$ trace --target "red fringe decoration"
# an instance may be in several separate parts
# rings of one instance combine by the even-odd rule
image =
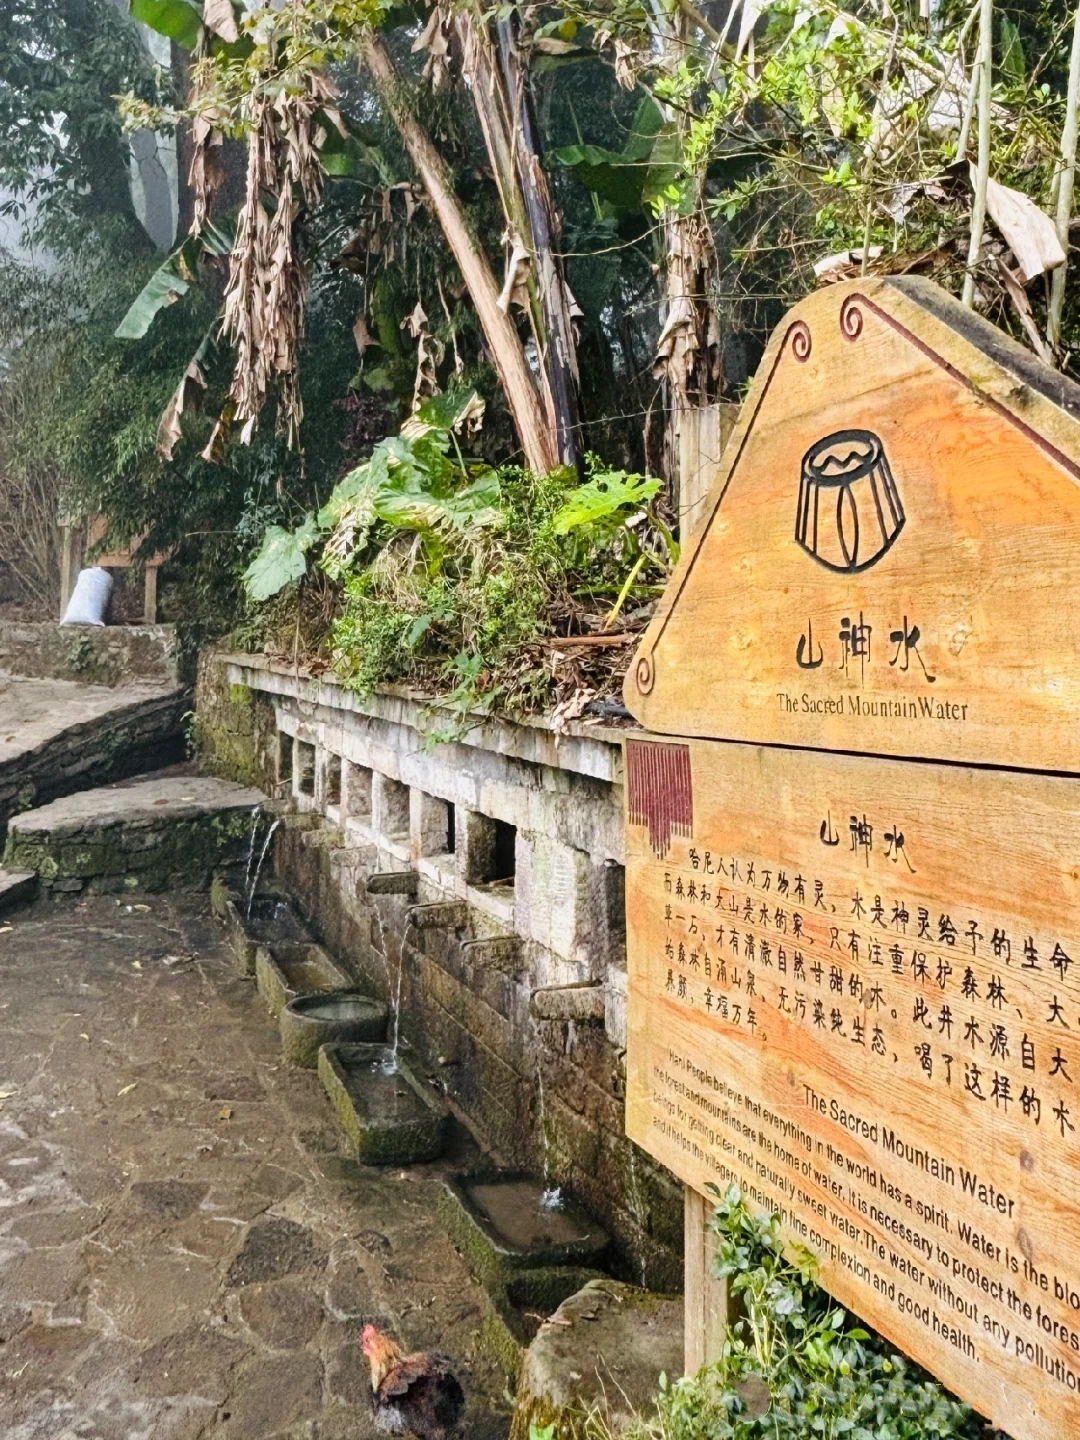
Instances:
[[[689,746],[681,744],[660,744],[635,741],[626,741],[629,824],[648,827],[651,847],[658,858],[665,858],[673,834],[692,836],[693,822],[692,784]]]

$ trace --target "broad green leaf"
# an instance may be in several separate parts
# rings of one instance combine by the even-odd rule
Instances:
[[[268,527],[259,553],[244,572],[243,583],[250,598],[256,601],[263,601],[278,593],[287,585],[303,576],[307,568],[306,553],[318,537],[319,531],[314,517],[309,514],[297,530],[289,531],[277,525]]]
[[[574,490],[553,521],[556,534],[565,534],[575,528],[607,520],[623,509],[641,509],[659,492],[662,483],[659,479],[617,471],[609,471],[597,475],[587,483]]]
[[[361,178],[366,175],[370,180],[372,175],[383,185],[390,186],[400,178],[392,170],[380,147],[368,144],[353,134],[343,137],[332,123],[326,122],[325,127],[325,138],[319,152],[322,164],[327,173],[336,178]]]
[[[202,24],[202,7],[191,0],[131,0],[130,12],[133,18],[157,32],[175,41],[188,50],[195,49]]]
[[[642,191],[649,168],[647,160],[629,158],[624,154],[592,145],[576,144],[553,150],[553,157],[559,163],[573,170],[577,178],[590,190],[619,209],[631,211],[640,209]]]
[[[645,204],[666,197],[684,173],[684,158],[681,139],[675,125],[667,125],[658,134],[651,150],[647,174],[643,180],[642,199]]]
[[[450,530],[462,531],[496,525],[501,518],[499,508],[500,490],[496,471],[486,471],[470,485],[445,496],[439,496],[416,485],[399,487],[393,483],[381,489],[376,496],[375,503],[379,518],[397,527],[436,534]]]
[[[138,339],[144,337],[157,314],[183,297],[198,279],[198,264],[204,254],[219,256],[228,254],[232,245],[232,235],[225,229],[209,225],[197,236],[191,236],[158,267],[128,310],[114,333],[117,338]]]
[[[626,159],[644,159],[650,156],[656,137],[664,124],[662,112],[652,98],[647,96],[640,103],[633,119],[630,137],[622,150]]]
[[[581,144],[564,147],[553,152],[556,160],[574,171],[580,181],[601,198],[623,210],[633,211],[641,208],[643,191],[650,168],[650,158],[663,123],[662,113],[650,97],[640,103],[635,115],[629,139],[621,152],[611,151],[599,146]]]
[[[151,276],[115,330],[116,338],[139,339],[145,336],[157,313],[178,301],[187,293],[197,274],[194,242],[190,238],[166,259]]]
[[[386,482],[386,453],[377,447],[370,461],[349,473],[335,488],[318,517],[320,529],[333,531],[326,545],[320,563],[325,572],[333,578],[340,578],[356,554],[366,548],[371,528],[376,519],[375,497],[379,487]]]
[[[1001,65],[1003,73],[1014,81],[1023,81],[1026,76],[1027,67],[1018,27],[1003,14],[1000,24],[1002,55]]]
[[[483,414],[484,403],[474,388],[464,391],[459,389],[439,393],[424,400],[416,413],[422,421],[435,428],[449,432],[463,424],[478,423]]]
[[[414,648],[429,628],[434,618],[430,613],[425,613],[417,618],[411,626],[406,637],[406,643],[409,648]]]

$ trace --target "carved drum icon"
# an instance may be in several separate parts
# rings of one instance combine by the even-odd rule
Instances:
[[[795,539],[810,556],[826,568],[841,573],[857,573],[870,567],[888,551],[904,526],[905,514],[880,438],[868,430],[851,429],[834,432],[813,444],[803,457]]]

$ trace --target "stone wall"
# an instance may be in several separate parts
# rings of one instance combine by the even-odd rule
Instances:
[[[275,854],[277,881],[300,902],[314,929],[365,988],[387,999],[400,991],[403,1038],[501,1162],[526,1167],[573,1192],[611,1232],[624,1276],[662,1290],[682,1287],[682,1188],[624,1136],[625,964],[621,750],[618,731],[579,724],[560,737],[543,724],[483,723],[453,741],[433,742],[431,712],[404,694],[377,694],[364,703],[336,684],[295,674],[258,656],[206,656],[200,666],[196,733],[207,768],[274,793],[313,823],[281,828]]]
[[[273,794],[277,782],[276,765],[277,729],[273,704],[268,696],[240,682],[230,682],[225,676],[225,670],[213,652],[205,651],[199,657],[195,695],[195,715],[192,734],[202,770],[222,778],[256,785],[267,794]]]
[[[63,679],[110,687],[141,682],[176,688],[181,684],[174,627],[162,625],[105,626],[63,626],[56,622],[23,623],[0,620],[0,671],[13,675],[43,679]]]

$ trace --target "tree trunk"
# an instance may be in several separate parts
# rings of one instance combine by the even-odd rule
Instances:
[[[514,137],[518,176],[530,225],[535,270],[546,324],[544,361],[562,464],[576,467],[580,461],[580,434],[578,426],[577,390],[578,378],[576,351],[567,288],[553,249],[560,226],[542,159],[542,150],[528,78],[517,47],[514,19],[499,19],[495,27],[501,68],[510,114],[511,133]]]
[[[469,230],[464,213],[452,189],[451,177],[445,162],[411,108],[392,59],[380,36],[370,32],[364,41],[363,56],[422,181],[469,292],[495,364],[529,468],[540,475],[559,465],[558,447],[546,419],[524,349],[511,317],[499,307],[499,285],[485,254]]]
[[[718,266],[712,233],[698,193],[693,211],[687,215],[669,207],[664,220],[665,264],[665,306],[653,373],[665,382],[668,413],[664,441],[664,474],[671,488],[677,514],[682,508],[678,494],[681,417],[686,411],[710,404],[718,398],[722,379],[722,352],[719,319],[710,301]],[[666,68],[675,71],[686,42],[686,5],[682,4],[658,26],[660,41],[669,54]],[[665,117],[683,126],[686,120],[679,112],[668,111]]]

